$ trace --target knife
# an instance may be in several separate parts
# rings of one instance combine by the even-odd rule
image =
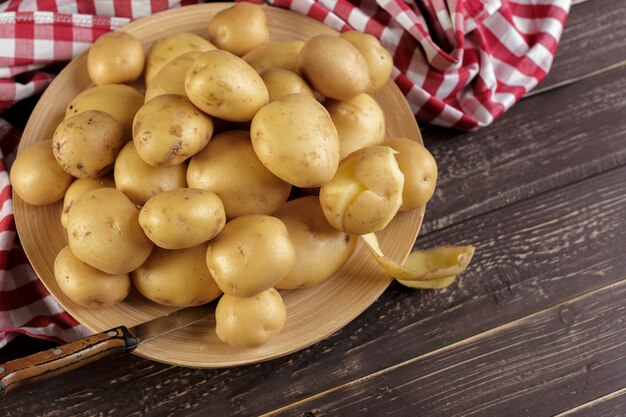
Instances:
[[[214,303],[185,308],[129,328],[121,326],[77,340],[76,341],[8,362],[0,365],[0,398],[12,390],[26,384],[59,375],[78,368],[104,357],[118,353],[131,352],[141,343],[184,327],[208,317],[209,313],[214,311]]]

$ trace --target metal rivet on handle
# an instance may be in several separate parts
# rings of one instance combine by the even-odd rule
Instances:
[[[108,336],[112,337],[117,336],[118,333],[116,332],[118,331],[112,330],[107,333],[108,335]]]
[[[52,353],[55,355],[59,355],[63,353],[63,350],[59,348],[54,348],[56,349],[53,349]]]

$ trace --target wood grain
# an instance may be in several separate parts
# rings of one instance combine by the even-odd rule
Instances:
[[[553,417],[582,417],[591,416],[614,417],[623,417],[626,401],[626,388],[622,388],[590,401],[556,415]]]

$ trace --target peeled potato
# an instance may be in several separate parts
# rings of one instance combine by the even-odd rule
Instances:
[[[245,2],[241,2],[219,12],[210,20],[208,27],[208,32],[209,38],[218,48],[229,52],[238,56],[242,56],[253,49],[265,44],[269,41],[269,33],[265,13],[260,5]]]
[[[121,83],[129,82],[137,80],[143,71],[145,61],[145,57],[143,47],[140,41],[132,35],[128,33],[120,31],[115,31],[103,35],[96,40],[89,50],[87,60],[87,67],[90,78],[97,85]]]

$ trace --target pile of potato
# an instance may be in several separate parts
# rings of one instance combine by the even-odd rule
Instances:
[[[141,42],[126,32],[113,32],[98,39],[88,53],[88,72],[95,85],[74,97],[53,137],[20,151],[10,174],[15,192],[28,204],[43,205],[63,200],[61,222],[67,231],[68,245],[59,252],[53,267],[58,284],[69,299],[85,307],[107,307],[125,299],[132,284],[144,297],[161,304],[180,307],[204,304],[220,297],[216,310],[216,336],[233,346],[252,347],[265,343],[283,327],[287,313],[278,289],[295,289],[314,285],[332,276],[346,262],[355,248],[357,237],[384,229],[399,211],[423,206],[432,197],[437,177],[437,164],[424,146],[405,138],[385,138],[385,120],[379,104],[369,95],[387,83],[393,66],[389,53],[370,35],[352,32],[336,36],[320,35],[307,40],[270,43],[264,8],[248,3],[240,3],[217,14],[208,24],[208,40],[191,33],[182,33],[156,41],[145,56]],[[135,82],[144,73],[145,93],[124,83]]]

